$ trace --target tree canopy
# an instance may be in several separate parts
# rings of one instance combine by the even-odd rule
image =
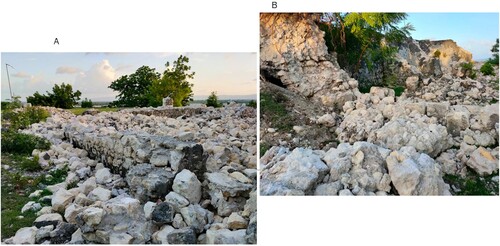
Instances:
[[[118,99],[117,101],[113,102],[114,105],[122,107],[145,107],[149,105],[149,99],[150,95],[149,90],[154,80],[160,79],[160,74],[156,72],[154,68],[151,68],[147,66],[142,66],[133,73],[129,75],[125,75],[116,80],[112,82],[109,88],[119,92]]]
[[[172,67],[168,61],[165,65],[166,69],[160,78],[153,81],[150,91],[152,96],[150,99],[150,106],[160,106],[162,103],[162,99],[167,96],[173,99],[173,106],[175,107],[188,105],[193,99],[192,84],[187,79],[194,79],[195,72],[191,72],[191,67],[187,65],[190,59],[186,56],[180,55],[177,60],[173,62]]]
[[[137,69],[133,74],[121,76],[120,78],[112,82],[109,88],[119,92],[117,99],[112,105],[123,107],[135,107],[158,106],[162,105],[162,99],[167,96],[173,99],[173,106],[184,106],[193,100],[192,84],[188,80],[193,79],[195,73],[190,71],[191,67],[187,65],[189,58],[185,56],[181,55],[176,59],[170,67],[170,62],[165,63],[165,71],[161,74],[155,71],[155,69],[147,66],[143,66]]]
[[[46,106],[51,106],[66,109],[74,108],[72,107],[76,104],[79,99],[80,101],[81,92],[78,90],[74,93],[72,86],[69,84],[62,83],[61,85],[55,84],[52,89],[52,93],[47,91],[47,95],[41,95],[38,91],[33,94],[33,96],[27,96],[27,102],[33,105]]]
[[[324,13],[319,24],[321,29],[325,32],[325,37],[326,43],[330,52],[335,52],[340,66],[352,74],[355,78],[363,61],[369,68],[375,63],[386,65],[391,62],[397,49],[391,45],[400,42],[410,35],[410,31],[415,29],[411,24],[407,24],[400,26],[400,23],[406,19],[407,14],[403,13]]]

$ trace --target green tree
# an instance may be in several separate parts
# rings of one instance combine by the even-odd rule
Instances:
[[[494,69],[491,63],[489,62],[484,63],[481,67],[480,70],[480,72],[484,75],[495,75]]]
[[[388,69],[393,60],[395,54],[395,50],[392,44],[396,44],[402,41],[410,35],[410,31],[414,30],[413,26],[408,23],[400,27],[399,24],[406,19],[407,14],[403,13],[326,13],[321,17],[320,28],[326,33],[325,38],[329,51],[337,53],[337,58],[340,66],[350,72],[356,77],[362,63],[365,62],[369,69],[374,64],[387,63],[382,66]]]
[[[133,73],[129,75],[125,75],[116,80],[112,82],[109,88],[119,92],[118,99],[117,101],[113,102],[113,105],[124,107],[144,107],[148,106],[149,102],[149,96],[150,92],[149,90],[153,82],[154,81],[160,78],[160,74],[156,72],[154,68],[151,68],[147,66],[142,66]]]
[[[211,95],[207,98],[206,103],[207,106],[211,106],[215,108],[221,107],[223,105],[218,102],[218,96],[217,98],[216,92],[211,92]]]
[[[491,51],[493,54],[493,58],[491,58],[487,61],[490,63],[495,65],[499,65],[499,40],[497,37],[496,42],[496,44],[492,47]]]
[[[150,106],[158,106],[162,105],[162,98],[169,96],[173,101],[173,106],[175,107],[188,105],[190,101],[193,101],[193,97],[192,86],[194,85],[187,80],[194,78],[195,72],[191,72],[191,67],[187,65],[189,58],[181,54],[176,61],[174,61],[172,67],[168,61],[166,64],[166,69],[162,74],[161,78],[154,80],[150,88]]]
[[[69,84],[62,83],[61,85],[55,84],[52,89],[52,93],[47,91],[47,95],[43,95],[37,92],[34,93],[33,96],[27,96],[27,102],[33,105],[50,106],[67,109],[73,108],[74,105],[77,104],[77,101],[80,100],[81,92],[78,90],[74,93],[72,86]]]
[[[471,62],[463,62],[465,63],[461,63],[460,66],[462,70],[463,75],[462,78],[464,78],[468,77],[472,79],[475,79],[477,76],[476,72],[474,70],[474,64]]]
[[[82,100],[81,105],[82,108],[91,108],[93,107],[93,103],[90,99],[84,98],[86,99]]]

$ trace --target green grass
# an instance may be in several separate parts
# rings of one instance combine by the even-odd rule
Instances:
[[[497,182],[491,181],[491,178],[498,175],[498,171],[489,176],[481,177],[471,169],[468,168],[468,176],[465,178],[458,176],[446,174],[443,178],[445,182],[451,186],[452,185],[459,188],[461,190],[453,195],[499,195],[499,187]]]
[[[11,163],[11,165],[19,168],[25,171],[32,172],[38,171],[42,170],[42,169],[38,162],[39,160],[39,156],[31,157],[25,155],[6,153],[2,153],[3,157],[2,159],[8,159],[7,163]]]
[[[284,104],[289,100],[285,96],[279,93],[274,94],[264,93],[260,93],[260,109],[262,114],[268,120],[272,127],[282,131],[290,131],[293,127],[294,121],[293,123],[293,118],[286,109]]]
[[[2,153],[12,153],[30,155],[34,149],[46,150],[50,148],[50,143],[44,138],[38,137],[33,135],[21,133],[14,131],[2,131],[1,136],[2,141],[1,144],[1,149]]]
[[[76,115],[82,115],[83,112],[90,109],[91,108],[74,108],[70,109],[66,109]],[[122,108],[115,108],[103,107],[101,108],[92,108],[99,111],[100,112],[116,112]]]
[[[67,175],[67,168],[50,172],[51,178],[47,178],[45,173],[41,172],[37,175],[31,176],[25,175],[25,171],[22,166],[23,161],[29,160],[29,155],[22,155],[6,154],[2,153],[1,160],[1,164],[11,166],[10,170],[2,170],[1,179],[1,232],[2,239],[14,236],[17,230],[23,227],[30,227],[37,216],[32,211],[21,214],[21,210],[24,205],[31,200],[36,201],[41,197],[53,194],[45,188],[42,192],[40,197],[28,198],[29,194],[39,189],[39,184],[51,185],[63,182]],[[42,206],[48,206],[51,204],[45,203],[41,203]],[[24,218],[17,218],[21,215]]]

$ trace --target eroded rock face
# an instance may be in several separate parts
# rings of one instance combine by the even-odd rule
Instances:
[[[335,59],[328,54],[327,47],[323,39],[324,34],[314,22],[314,18],[319,18],[319,14],[261,14],[261,47],[260,57],[261,69],[270,81],[277,80],[290,90],[306,97],[311,97],[325,105],[332,106],[340,110],[345,102],[354,100],[359,94],[356,82],[350,78],[348,74],[339,67]]]

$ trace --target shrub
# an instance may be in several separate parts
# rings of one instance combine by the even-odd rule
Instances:
[[[28,107],[24,109],[17,111],[6,112],[4,120],[10,120],[11,126],[10,125],[11,130],[24,129],[30,125],[42,121],[46,120],[46,118],[50,116],[49,112],[42,108],[36,107]]]
[[[84,98],[86,99],[82,100],[81,105],[82,108],[91,108],[93,107],[93,103],[90,99]]]
[[[461,63],[460,65],[462,69],[463,74],[463,78],[468,77],[472,79],[475,79],[477,77],[476,73],[473,68],[473,65],[475,65],[471,62],[467,62],[469,63]]]
[[[434,53],[434,57],[437,58],[439,58],[441,54],[442,53],[438,50],[437,49]]]
[[[256,108],[257,106],[257,104],[255,100],[252,100],[250,101],[246,104],[248,107]]]
[[[218,102],[218,99],[216,93],[217,92],[212,92],[210,96],[207,99],[206,104],[207,106],[211,106],[215,108],[223,106]]]
[[[1,132],[1,151],[3,152],[19,154],[31,154],[34,149],[38,149],[45,150],[50,148],[50,143],[46,139],[32,135],[12,131]]]
[[[480,71],[483,75],[495,75],[494,69],[491,63],[487,62],[485,63],[481,66]]]

